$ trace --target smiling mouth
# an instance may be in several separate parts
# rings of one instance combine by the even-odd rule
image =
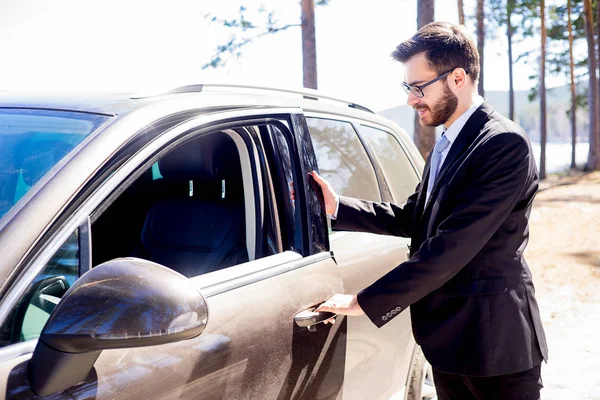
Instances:
[[[423,108],[415,110],[417,111],[419,116],[423,116],[427,110],[426,108]]]

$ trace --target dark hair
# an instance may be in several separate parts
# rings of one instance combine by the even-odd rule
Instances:
[[[475,43],[464,31],[464,27],[445,22],[434,22],[426,25],[417,31],[413,37],[398,45],[391,56],[396,60],[403,63],[416,55],[424,52],[431,68],[440,74],[459,67],[463,68],[469,75],[475,84],[478,80],[480,71],[479,56]]]

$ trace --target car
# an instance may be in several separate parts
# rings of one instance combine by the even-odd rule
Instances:
[[[308,174],[317,170],[342,195],[403,204],[418,184],[424,162],[405,130],[361,105],[325,96],[316,91],[208,84],[183,86],[161,91],[128,94],[0,92],[0,383],[0,396],[11,400],[49,396],[53,399],[421,399],[434,397],[431,371],[412,335],[409,311],[401,313],[380,330],[365,317],[338,317],[334,325],[324,323],[332,314],[314,312],[316,307],[336,293],[356,293],[405,260],[410,239],[334,230]]]

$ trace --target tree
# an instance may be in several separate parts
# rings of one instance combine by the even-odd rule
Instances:
[[[581,94],[577,93],[577,80],[588,76],[585,67],[587,63],[587,56],[577,59],[574,50],[577,42],[586,38],[584,26],[583,4],[582,0],[567,0],[564,4],[556,5],[549,7],[548,30],[547,28],[549,42],[560,44],[552,46],[547,55],[549,73],[554,75],[563,73],[570,83],[571,101],[567,114],[570,120],[571,135],[571,168],[576,168],[577,114],[578,107],[587,107],[587,91]]]
[[[435,128],[423,126],[419,123],[418,113],[415,110],[414,131],[414,141],[422,156],[426,159],[433,148],[435,141]],[[425,25],[434,21],[434,0],[418,0],[417,7],[417,28],[419,29]]]
[[[576,145],[577,137],[576,118],[577,98],[575,80],[575,67],[573,53],[573,43],[574,43],[572,22],[571,9],[571,0],[567,0],[568,31],[569,49],[569,65],[570,77],[571,99],[571,107],[570,112],[572,145],[571,164],[572,169],[576,168]]]
[[[590,144],[587,167],[586,169],[592,170],[596,170],[600,169],[600,91],[600,80],[598,80],[596,92],[597,100],[597,111],[596,130],[594,136],[590,138]],[[596,24],[598,37],[596,44],[597,46],[600,42],[600,4],[597,0],[595,3],[597,14]],[[600,48],[597,53],[594,54],[599,58],[595,59],[597,63],[596,67],[600,69]]]
[[[278,21],[273,11],[268,11],[261,7],[258,11],[258,15],[263,20],[259,23],[253,22],[247,18],[247,10],[245,6],[240,6],[238,17],[233,19],[222,19],[207,13],[204,18],[209,18],[211,22],[221,23],[223,26],[234,29],[234,33],[226,43],[218,46],[210,62],[206,63],[202,69],[223,67],[231,58],[239,58],[243,47],[267,35],[272,35],[293,27],[301,27],[302,31],[303,75],[304,87],[317,89],[316,39],[314,9],[318,6],[329,4],[329,0],[316,0],[301,0],[301,16],[300,23],[283,24]],[[248,32],[255,32],[255,35],[244,35]],[[238,37],[239,32],[244,34]]]
[[[506,9],[507,41],[508,39],[508,60],[509,82],[509,119],[514,120],[514,92],[513,69],[513,53],[512,49],[513,41],[513,27],[511,19],[513,11],[515,7],[515,0],[507,0]]]
[[[314,0],[301,0],[302,41],[303,59],[303,81],[304,87],[308,88],[317,89],[317,73],[316,50],[315,24],[314,9]]]
[[[458,0],[458,5],[457,3],[458,8],[459,24],[461,25],[465,25],[464,7],[463,0]]]
[[[479,78],[478,91],[481,96],[484,96],[484,43],[485,39],[484,10],[484,0],[477,0],[477,9],[476,13],[477,25],[477,48],[479,53],[480,61],[480,74]]]
[[[500,31],[502,26],[505,25],[508,48],[509,108],[509,118],[513,121],[515,117],[514,86],[513,64],[515,63],[515,57],[513,49],[513,44],[527,37],[533,36],[533,21],[537,20],[537,11],[535,6],[530,2],[533,0],[488,0],[486,9],[484,11],[487,22],[487,31],[493,35],[494,31]],[[519,55],[518,60],[527,54],[523,55]]]
[[[547,38],[545,19],[545,0],[540,0],[541,33],[541,44],[540,67],[540,89],[539,93],[540,99],[540,119],[541,117],[540,126],[541,146],[540,167],[540,179],[546,179],[546,170],[545,166],[546,158],[546,144],[547,138],[546,119],[546,87],[545,82],[546,70],[545,66],[546,60],[546,36]]]
[[[597,80],[596,73],[596,65],[593,12],[592,4],[592,0],[584,0],[585,33],[587,41],[588,53],[588,69],[589,73],[588,106],[590,117],[590,146],[586,168],[588,170],[594,170],[599,168],[598,161],[598,144],[600,135],[598,121],[599,121]]]

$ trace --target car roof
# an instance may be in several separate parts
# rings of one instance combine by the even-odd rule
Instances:
[[[272,88],[242,85],[218,84],[196,84],[170,88],[160,88],[143,92],[61,91],[14,91],[10,90],[0,91],[0,108],[23,108],[64,110],[100,114],[110,116],[124,115],[147,104],[163,100],[167,98],[186,96],[197,96],[199,108],[210,107],[217,105],[222,107],[291,106],[302,107],[317,111],[323,108],[323,103],[336,106],[338,113],[356,116],[355,110],[365,113],[376,115],[373,111],[363,105],[329,96],[324,95],[320,92],[308,89],[297,90],[280,88]]]
[[[126,113],[140,106],[143,103],[134,101],[129,93],[88,92],[68,91],[62,91],[58,92],[50,91],[33,91],[8,90],[4,91],[0,91],[0,108],[20,108],[43,109],[73,111],[113,116]]]

